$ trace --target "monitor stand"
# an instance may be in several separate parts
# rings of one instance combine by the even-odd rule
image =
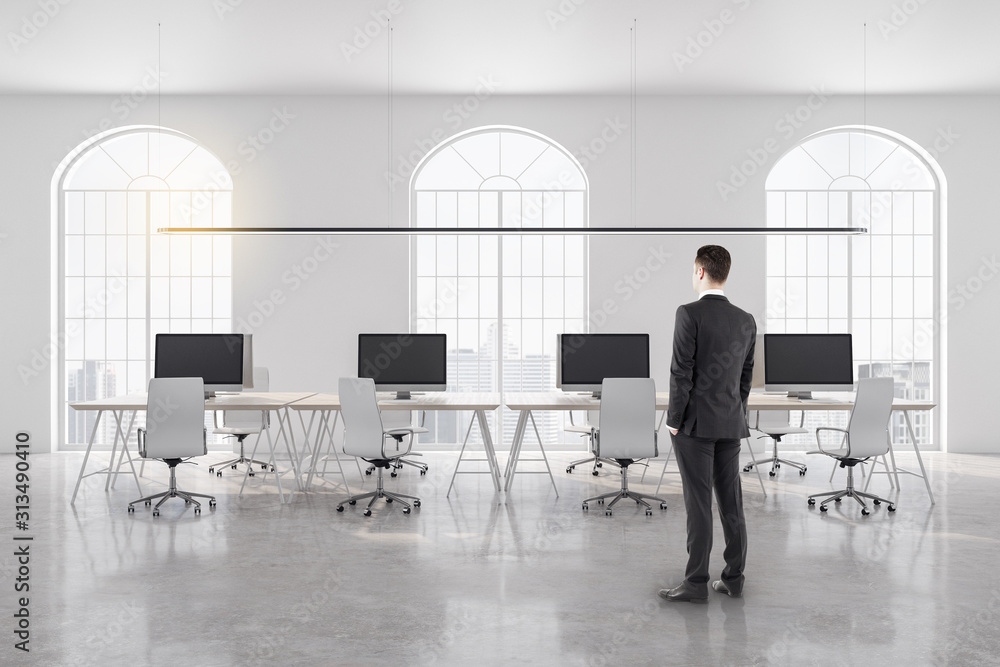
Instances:
[[[788,391],[788,398],[797,398],[800,400],[812,400],[813,398],[812,391],[797,391],[799,392]]]
[[[592,398],[600,400],[602,396],[601,390],[597,390],[592,392]]]
[[[407,390],[408,391],[397,391],[396,393],[395,400],[410,400],[412,397],[411,392]]]

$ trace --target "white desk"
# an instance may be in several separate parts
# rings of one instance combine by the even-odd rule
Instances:
[[[494,445],[486,416],[487,411],[495,410],[501,405],[500,394],[491,393],[429,392],[424,394],[415,394],[412,398],[403,400],[391,398],[386,395],[379,395],[379,409],[385,411],[472,411],[473,413],[448,490],[449,494],[457,474],[490,474],[496,491],[501,491],[499,466]],[[333,434],[338,420],[341,405],[338,395],[322,393],[289,405],[289,409],[301,412],[313,411],[308,427],[303,423],[303,429],[307,434],[307,441],[315,418],[319,415],[318,429],[311,448],[311,459],[305,488],[311,485],[316,465],[321,459],[320,453],[325,440],[328,452],[331,448],[340,465],[333,439]],[[483,459],[464,458],[469,436],[474,423],[478,424],[486,455]],[[490,471],[464,471],[458,470],[463,462],[487,462]]]
[[[71,500],[71,505],[75,502],[82,480],[93,475],[106,475],[105,492],[111,487],[112,475],[117,479],[124,458],[127,457],[129,465],[140,495],[144,495],[127,445],[137,412],[146,410],[146,394],[134,394],[125,396],[88,401],[70,403],[70,407],[79,411],[96,411],[97,415],[87,445],[84,458]],[[111,412],[116,422],[115,435],[112,444],[111,456],[108,467],[86,473],[86,468],[99,425],[105,412]],[[118,463],[115,467],[115,456],[121,444]],[[127,427],[122,428],[123,418],[128,414]]]
[[[71,504],[75,503],[82,479],[94,475],[103,474],[107,476],[105,491],[112,485],[111,477],[119,475],[122,463],[127,459],[140,495],[143,493],[128,445],[129,439],[137,413],[146,409],[146,394],[134,394],[125,396],[71,403],[73,409],[81,411],[97,411],[97,416],[89,438],[84,458],[71,500]],[[274,392],[255,393],[248,392],[237,394],[215,396],[205,402],[206,410],[238,410],[261,411],[263,427],[264,412],[272,411],[278,413],[279,435],[284,439],[292,461],[293,471],[297,473],[295,457],[291,453],[291,428],[286,434],[285,429],[288,418],[282,409],[291,403],[313,395],[308,393]],[[111,412],[116,421],[116,430],[108,467],[87,473],[86,468],[100,421],[105,412]],[[279,498],[284,503],[284,494],[281,487],[280,476],[274,457],[274,444],[269,429],[262,427],[262,433],[266,433],[279,492]],[[127,415],[127,426],[122,427]],[[118,459],[117,466],[114,459],[117,453]],[[247,481],[245,473],[243,484]]]
[[[894,476],[897,490],[899,487],[899,474],[909,474],[923,479],[932,506],[935,501],[913,428],[910,413],[916,411],[929,411],[936,407],[935,403],[928,401],[921,401],[894,399],[892,410],[903,414],[908,434],[920,469],[919,473],[898,467],[895,460],[893,444],[890,436],[888,453],[892,464],[892,469],[878,472],[873,470],[871,474],[885,474]],[[785,396],[769,394],[751,393],[748,402],[748,410],[824,411],[853,410],[853,394],[844,400],[834,400],[822,398],[802,400]]]
[[[505,474],[505,491],[509,491],[519,461],[544,461],[554,488],[555,482],[548,464],[532,412],[538,410],[584,411],[600,409],[600,401],[587,394],[552,392],[512,393],[504,396],[504,402],[510,410],[520,411]],[[781,395],[751,393],[748,402],[748,410],[818,411],[850,411],[853,407],[853,396],[838,400],[820,398],[802,400]],[[892,470],[882,474],[893,474],[898,489],[898,474],[909,474],[922,478],[933,505],[934,499],[910,419],[910,412],[932,410],[937,404],[927,401],[909,401],[898,399],[893,402],[892,410],[902,412],[920,469],[919,473],[899,468],[896,464],[890,438],[889,456],[892,462]],[[527,423],[530,419],[533,425],[543,457],[542,459],[520,459]],[[665,392],[656,392],[656,409],[662,411],[657,429],[662,425],[669,403],[669,394]]]
[[[495,410],[502,404],[500,393],[471,392],[467,393],[453,392],[430,392],[420,395],[414,395],[412,399],[400,400],[387,398],[379,400],[380,410],[460,411],[472,411],[473,415],[470,421],[446,496],[449,495],[457,474],[490,474],[497,494],[501,491],[500,474],[496,452],[485,412]],[[478,423],[486,456],[482,459],[472,459],[464,458],[473,423]],[[467,471],[458,470],[463,460],[467,462],[487,462],[490,471],[471,470]]]

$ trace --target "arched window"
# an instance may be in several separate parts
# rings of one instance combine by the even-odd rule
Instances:
[[[418,236],[412,244],[411,285],[411,324],[416,332],[447,332],[449,344],[449,388],[465,391],[540,391],[554,388],[557,333],[584,330],[587,319],[587,240],[580,236],[476,236]],[[410,225],[422,227],[583,227],[588,220],[588,186],[585,172],[571,153],[551,139],[526,129],[494,125],[460,133],[438,145],[423,158],[411,178]],[[421,439],[445,443],[461,442],[469,415],[440,413],[430,435]],[[561,416],[550,414],[538,426],[547,443],[561,440]],[[510,441],[516,417],[506,412],[500,441]]]
[[[186,135],[162,128],[134,127],[102,134],[82,144],[63,161],[54,179],[60,240],[58,270],[60,332],[64,331],[66,344],[60,348],[60,409],[64,444],[86,443],[95,418],[91,412],[75,413],[66,403],[145,391],[150,376],[155,334],[162,332],[223,332],[231,330],[231,242],[229,237],[192,237],[156,235],[155,228],[169,226],[231,226],[232,179],[217,157]],[[113,441],[114,420],[104,420],[105,442]]]
[[[868,228],[869,234],[852,237],[800,236],[769,236],[767,242],[767,332],[852,332],[857,377],[895,376],[897,397],[925,400],[935,399],[938,373],[938,263],[937,242],[941,217],[943,176],[927,154],[903,137],[877,128],[847,127],[828,130],[808,137],[778,160],[766,180],[767,224],[771,227],[859,226]],[[920,443],[933,442],[928,412],[913,423]],[[909,442],[904,422],[894,423],[894,443]]]

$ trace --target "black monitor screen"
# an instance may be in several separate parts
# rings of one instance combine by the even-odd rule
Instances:
[[[560,370],[559,386],[588,386],[597,390],[605,378],[649,378],[649,334],[561,334],[559,338]]]
[[[243,382],[244,343],[243,334],[156,334],[154,374],[156,378],[201,377],[206,385],[223,385],[235,387],[238,391]]]
[[[765,385],[834,385],[849,386],[853,384],[854,368],[852,350],[852,338],[850,334],[764,334]]]
[[[377,386],[408,385],[416,387],[423,385],[447,385],[446,334],[359,334],[358,357],[358,377],[374,379]]]

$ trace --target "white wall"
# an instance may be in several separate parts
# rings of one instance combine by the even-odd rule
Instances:
[[[234,225],[384,225],[389,208],[385,178],[388,144],[384,97],[177,97],[162,99],[161,124],[189,133],[234,167]],[[234,241],[234,316],[254,324],[256,361],[270,366],[273,389],[331,390],[338,375],[353,372],[356,332],[408,327],[408,241],[334,237],[335,249],[316,237],[244,237]],[[993,193],[998,179],[1000,97],[899,97],[869,98],[867,122],[899,132],[937,153],[949,184],[946,286],[967,289],[968,298],[955,291],[946,317],[950,334],[948,351],[949,423],[944,439],[951,451],[1000,451],[1000,443],[984,418],[997,401],[993,378],[1000,376],[1000,356],[992,352],[992,332],[1000,328],[1000,283],[990,262],[1000,243]],[[0,97],[0,125],[8,154],[0,170],[0,246],[2,382],[0,386],[0,451],[11,451],[17,430],[29,430],[39,451],[51,443],[49,367],[45,361],[50,336],[50,181],[57,162],[105,119],[110,126],[157,122],[155,103],[142,103],[123,119],[109,96]],[[834,96],[824,101],[803,96],[641,98],[638,102],[636,216],[638,225],[762,225],[764,216],[763,175],[779,154],[815,130],[861,121],[861,100]],[[627,97],[495,96],[482,100],[471,97],[397,97],[394,105],[393,170],[452,133],[485,124],[521,125],[546,134],[586,160],[592,226],[630,225],[630,160]],[[722,242],[734,253],[734,267],[728,291],[732,299],[763,321],[763,242],[761,238],[603,237],[591,243],[590,309],[609,314],[602,331],[649,330],[653,335],[653,371],[665,385],[675,306],[691,299],[689,272],[694,251],[703,241]],[[764,156],[764,166],[724,202],[716,184],[766,145],[780,149]],[[393,194],[393,225],[406,225],[409,198],[402,185]],[[797,111],[808,118],[796,128],[784,116]],[[256,150],[247,142],[249,135],[271,140]],[[670,253],[662,268],[652,260]]]

